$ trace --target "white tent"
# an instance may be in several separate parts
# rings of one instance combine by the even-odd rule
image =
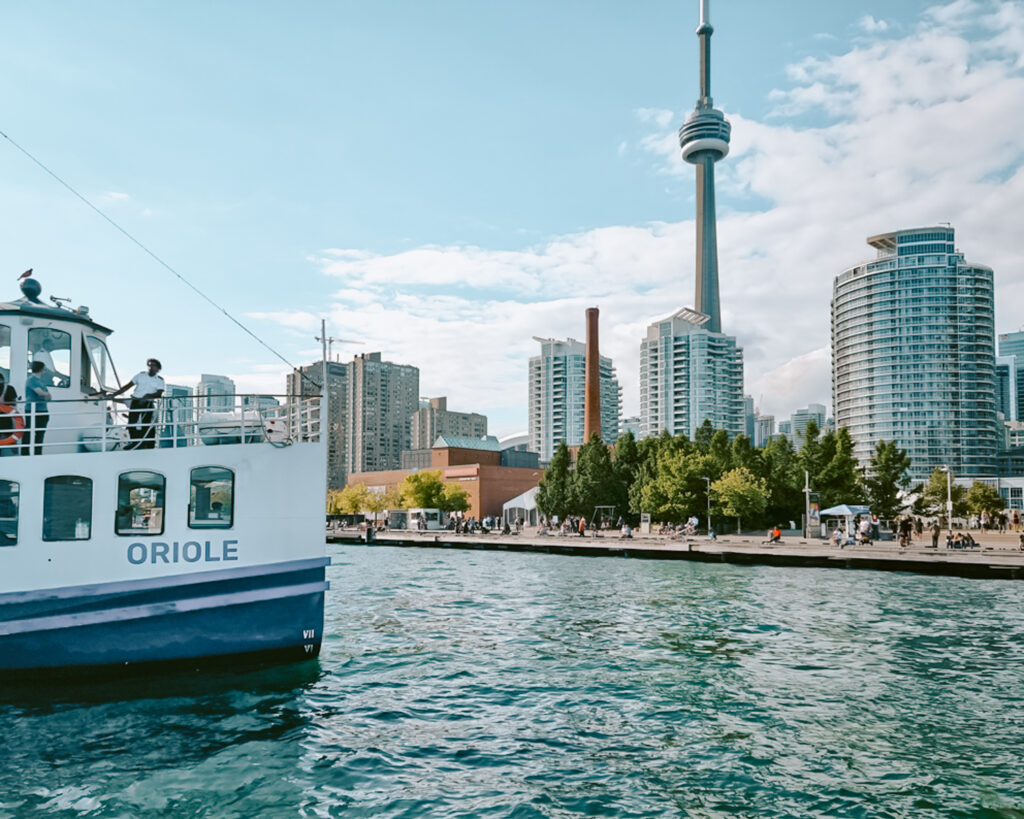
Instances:
[[[512,525],[517,519],[521,518],[526,526],[536,526],[538,522],[538,513],[536,503],[536,498],[540,487],[534,487],[503,504],[503,520]]]
[[[823,519],[827,516],[839,517],[844,519],[844,525],[845,539],[851,543],[855,535],[854,520],[857,516],[865,516],[870,514],[870,510],[869,506],[841,504],[821,511],[819,515]]]

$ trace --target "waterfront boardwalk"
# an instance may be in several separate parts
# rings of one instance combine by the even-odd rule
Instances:
[[[517,535],[484,534],[464,535],[443,530],[423,532],[401,530],[377,534],[372,542],[366,544],[365,533],[355,529],[328,530],[327,542],[385,546],[529,552],[595,557],[614,557],[750,564],[880,570],[981,578],[1024,579],[1024,552],[1017,550],[1018,535],[1014,532],[975,534],[982,545],[974,550],[947,550],[943,538],[938,549],[925,548],[931,538],[918,538],[907,549],[900,549],[894,541],[882,541],[864,546],[848,546],[841,549],[821,540],[791,536],[771,545],[755,534],[725,535],[713,541],[706,538],[657,535],[636,535],[630,539],[621,538],[613,531],[582,537],[577,536],[537,535],[536,529],[527,529]]]

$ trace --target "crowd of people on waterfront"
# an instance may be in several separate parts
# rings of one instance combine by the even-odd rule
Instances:
[[[937,549],[944,538],[946,549],[969,549],[980,548],[981,544],[971,533],[972,528],[983,533],[989,531],[1005,533],[1011,526],[1013,531],[1019,532],[1018,549],[1024,552],[1024,531],[1020,514],[1017,510],[1009,510],[990,519],[987,515],[973,515],[965,521],[967,525],[966,530],[960,527],[955,530],[951,527],[945,528],[937,517],[927,521],[922,517],[910,514],[898,516],[892,520],[889,527],[900,548],[908,548],[917,540],[925,540],[924,547]],[[881,538],[881,523],[877,516],[858,515],[853,520],[852,531],[848,531],[844,525],[838,525],[829,539],[832,545],[842,548],[849,545],[868,545]]]
[[[857,515],[835,526],[827,540],[830,544],[839,548],[868,545],[892,538],[900,548],[909,548],[918,540],[924,548],[938,549],[942,545],[951,550],[979,549],[982,545],[971,531],[1000,532],[1015,531],[1019,534],[1017,548],[1024,553],[1024,521],[1017,510],[1008,510],[1005,515],[998,515],[989,521],[988,516],[973,516],[965,521],[967,528],[948,529],[939,518],[926,519],[920,516],[909,514],[898,516],[884,526],[877,515]],[[570,515],[561,519],[539,516],[535,532],[537,536],[587,537],[617,532],[620,538],[633,538],[633,528],[621,515],[616,522],[611,516],[599,517],[589,521],[582,515]],[[511,521],[500,516],[486,516],[482,519],[454,514],[447,518],[441,529],[450,533],[469,535],[519,534],[524,531],[525,522],[521,516]],[[672,538],[695,537],[698,533],[699,520],[693,516],[678,524],[660,524],[655,533]],[[377,521],[365,521],[358,526],[363,531],[372,530],[377,533],[390,531],[387,517]],[[776,524],[766,532],[764,544],[783,543],[782,525]],[[427,531],[425,518],[413,518],[410,528]],[[334,521],[331,528],[338,528],[339,521]],[[712,529],[710,539],[716,539]]]

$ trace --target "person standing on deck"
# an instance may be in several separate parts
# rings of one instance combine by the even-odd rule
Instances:
[[[128,429],[131,440],[127,449],[152,449],[155,445],[155,401],[162,396],[165,388],[164,379],[157,374],[163,368],[159,360],[152,358],[147,361],[147,370],[139,373],[109,397],[115,398],[134,385],[135,389],[129,403]]]
[[[32,454],[41,455],[46,427],[49,419],[48,408],[48,402],[51,398],[51,394],[46,388],[44,377],[45,364],[41,361],[34,361],[25,383],[26,407],[28,417],[28,434],[23,452],[27,455]]]

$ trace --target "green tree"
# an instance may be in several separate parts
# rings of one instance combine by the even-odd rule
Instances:
[[[767,485],[764,479],[753,475],[746,467],[737,467],[724,475],[712,484],[712,492],[718,501],[722,515],[737,518],[737,532],[741,531],[741,518],[758,518],[767,506]]]
[[[462,487],[454,483],[446,483],[443,488],[442,494],[438,508],[442,511],[447,513],[468,511],[470,507],[468,492]]]
[[[613,505],[617,495],[615,478],[609,448],[595,432],[588,441],[578,449],[576,465],[571,483],[572,510],[590,520],[594,512],[596,506]]]
[[[895,440],[886,442],[881,440],[876,443],[869,465],[864,473],[863,484],[872,513],[885,520],[892,520],[900,510],[901,504],[899,497],[901,490],[906,490],[910,484],[908,471],[911,465],[911,459],[905,450],[898,447]]]
[[[919,510],[924,514],[941,518],[948,528],[950,524],[946,515],[947,499],[947,473],[940,468],[936,467],[925,484],[917,505]],[[967,489],[952,482],[948,488],[953,504],[953,517],[961,517],[968,514]]]
[[[728,436],[725,430],[716,430],[713,435],[707,451],[710,458],[710,467],[713,473],[712,478],[720,477],[735,466],[732,461],[732,452]]]
[[[440,470],[424,470],[408,474],[399,487],[405,508],[440,508],[443,500],[444,488]]]
[[[764,467],[761,451],[753,446],[748,436],[741,434],[734,438],[731,445],[730,462],[732,468],[742,466],[748,468],[754,475],[761,475]]]
[[[380,493],[381,511],[403,509],[403,500],[401,492],[398,486],[387,487],[383,493]]]
[[[799,520],[804,511],[805,501],[803,492],[804,482],[804,473],[790,439],[785,436],[778,436],[771,439],[761,453],[762,470],[761,475],[765,480],[768,488],[768,498],[764,515],[770,523],[788,520]]]
[[[805,429],[804,440],[799,453],[799,469],[808,472],[813,486],[823,466],[822,459],[819,427],[814,420],[809,420]]]
[[[541,513],[548,517],[557,516],[563,520],[571,511],[572,494],[571,475],[571,455],[564,441],[559,443],[548,467],[539,483],[539,489],[536,502]]]
[[[703,453],[709,452],[715,432],[715,430],[710,420],[706,418],[695,432],[694,443],[699,451]]]
[[[980,481],[975,481],[969,489],[966,496],[968,511],[972,514],[980,516],[983,514],[987,515],[990,523],[994,515],[1005,509],[1005,501],[995,487]]]
[[[376,522],[380,513],[391,507],[387,505],[389,499],[387,492],[370,491],[366,490],[360,502],[361,509],[372,513],[374,522]],[[392,489],[392,498],[396,493]]]
[[[341,490],[332,492],[333,499],[334,513],[352,515],[362,513],[366,507],[366,501],[369,491],[363,482],[352,485],[348,485]]]
[[[343,514],[341,506],[341,499],[343,490],[328,490],[326,508],[327,514],[332,515]]]
[[[629,510],[636,515],[643,513],[657,514],[655,510],[665,503],[656,484],[661,459],[673,453],[695,451],[695,446],[683,435],[673,437],[665,430],[658,436],[642,439],[637,445],[638,463],[634,480],[629,489]]]
[[[813,486],[820,494],[822,507],[826,508],[843,503],[857,503],[863,500],[864,494],[860,481],[858,464],[853,455],[853,443],[847,429],[843,427],[835,433],[829,433],[822,441],[820,452],[822,458],[828,457],[828,461],[824,461]]]
[[[630,512],[630,491],[639,474],[640,464],[639,448],[632,433],[626,432],[618,438],[615,448],[612,466],[615,485],[615,491],[614,504],[621,515],[629,520],[631,524],[636,523],[636,516]]]
[[[693,514],[702,517],[706,514],[707,494],[707,485],[704,479],[710,464],[710,456],[681,451],[668,451],[659,460],[656,479],[648,485],[644,508],[655,516],[657,520],[676,523],[681,522]]]

